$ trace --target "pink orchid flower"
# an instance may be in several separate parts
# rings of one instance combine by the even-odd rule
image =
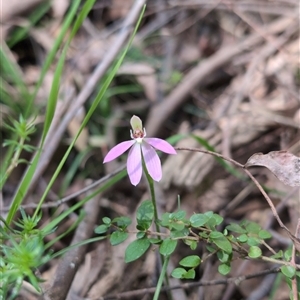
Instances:
[[[133,130],[130,130],[132,140],[122,142],[111,149],[107,154],[104,159],[103,163],[106,163],[115,159],[121,155],[131,147],[128,157],[127,162],[127,170],[131,183],[135,186],[140,182],[142,174],[142,158],[143,158],[148,172],[151,177],[156,181],[160,181],[162,177],[162,172],[161,163],[159,158],[154,148],[169,154],[176,154],[175,149],[167,142],[161,139],[157,138],[146,138],[146,131],[142,126],[142,122],[140,118],[136,116],[133,116],[130,121],[131,126]]]

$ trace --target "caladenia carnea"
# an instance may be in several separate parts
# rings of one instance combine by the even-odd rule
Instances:
[[[140,181],[142,176],[143,166],[143,161],[145,164],[145,166],[148,173],[154,181],[160,181],[162,177],[162,172],[161,163],[155,149],[159,150],[168,154],[176,154],[175,149],[167,142],[159,138],[146,138],[146,132],[145,128],[143,128],[141,119],[135,115],[131,118],[130,122],[132,129],[130,131],[132,140],[122,142],[111,149],[107,154],[104,159],[103,164],[113,160],[121,155],[130,148],[127,161],[127,171],[131,182],[135,187]]]
[[[160,159],[155,150],[159,150],[168,154],[176,154],[176,150],[167,142],[159,138],[146,138],[146,130],[143,128],[141,119],[135,115],[131,118],[130,122],[132,129],[130,132],[132,140],[122,142],[111,149],[105,157],[103,163],[106,163],[113,160],[121,155],[130,148],[127,160],[127,171],[131,182],[135,187],[140,181],[142,176],[143,168],[149,185],[153,208],[156,231],[160,233],[160,228],[158,220],[158,215],[156,203],[156,199],[154,189],[154,181],[160,181],[162,177],[162,171]],[[164,277],[168,284],[168,279],[166,271],[169,259],[169,256],[165,257],[161,254],[162,271],[157,285],[155,294],[153,299],[158,300]],[[157,239],[161,239],[159,234]]]

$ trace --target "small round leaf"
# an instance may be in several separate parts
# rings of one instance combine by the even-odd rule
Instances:
[[[251,258],[257,258],[261,256],[262,254],[262,252],[260,248],[256,246],[251,246],[249,249],[248,256]]]
[[[296,269],[294,267],[290,266],[283,266],[279,269],[281,269],[281,271],[286,277],[291,278],[294,276],[295,276],[296,272]]]
[[[125,261],[126,263],[131,262],[137,259],[143,255],[148,249],[151,244],[149,240],[145,238],[146,239],[140,239],[136,240],[129,244],[125,251]]]
[[[220,264],[218,268],[219,273],[223,275],[227,275],[231,270],[231,269],[230,265],[226,264]]]
[[[163,241],[161,245],[159,250],[161,254],[167,256],[173,253],[177,245],[177,240],[173,240],[168,238],[164,240]]]
[[[181,268],[176,268],[172,271],[171,275],[172,277],[180,279],[183,278],[183,275],[188,272],[185,269]]]
[[[188,256],[182,259],[179,263],[181,266],[188,267],[192,267],[190,268],[196,267],[200,264],[201,260],[199,256],[195,255],[190,255],[192,256]]]
[[[112,246],[118,245],[119,244],[126,240],[128,236],[128,234],[129,233],[120,231],[116,231],[112,233],[110,237],[110,242]]]

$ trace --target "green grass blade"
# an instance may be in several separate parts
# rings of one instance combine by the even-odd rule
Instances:
[[[82,0],[74,0],[71,7],[69,12],[66,17],[64,22],[60,33],[55,41],[54,45],[52,49],[48,55],[46,59],[42,69],[41,74],[37,83],[34,91],[32,95],[30,96],[25,85],[21,80],[22,76],[19,75],[16,66],[15,68],[7,58],[6,60],[5,54],[0,47],[0,66],[3,71],[13,77],[13,82],[23,90],[20,91],[22,98],[26,99],[26,103],[23,115],[26,119],[32,112],[32,108],[33,102],[49,68],[54,59],[57,52],[75,16],[81,1]],[[10,146],[7,151],[4,159],[2,164],[0,173],[3,180],[1,180],[1,185],[5,184],[5,180],[2,176],[5,172],[10,161],[12,157],[14,148]],[[15,136],[10,139],[16,140],[18,137]]]
[[[1,77],[8,79],[8,80],[13,82],[17,88],[19,92],[19,93],[24,100],[25,104],[30,99],[30,95],[26,85],[25,84],[23,80],[22,81],[23,76],[20,72],[18,67],[15,63],[11,61],[4,48],[0,46],[0,65]],[[2,78],[0,79],[3,80]]]
[[[62,26],[62,28],[59,34],[54,43],[53,47],[46,58],[46,59],[41,71],[41,74],[37,83],[34,91],[32,95],[29,103],[24,115],[26,117],[31,113],[32,107],[33,102],[37,95],[38,91],[41,86],[45,76],[51,65],[58,51],[58,50],[61,46],[62,42],[66,35],[78,10],[81,0],[72,0],[72,5],[68,13]]]
[[[71,224],[71,226],[67,228],[67,230],[63,232],[63,233],[58,236],[57,236],[49,242],[44,246],[45,250],[49,249],[52,246],[58,241],[60,240],[71,232],[76,229],[79,224],[86,216],[86,214],[84,210],[81,210],[78,217],[75,222]]]
[[[71,151],[80,134],[92,115],[99,104],[103,96],[113,79],[122,63],[129,48],[137,31],[138,27],[140,23],[145,10],[145,6],[142,11],[139,19],[132,35],[126,47],[121,56],[117,61],[115,65],[110,72],[109,75],[99,91],[94,101],[86,115],[76,135],[73,139],[71,143],[61,161],[51,179],[44,193],[41,198],[37,208],[34,214],[36,216],[41,207],[41,206],[52,186],[57,177],[61,170]]]
[[[51,256],[52,259],[60,256],[64,254],[72,249],[82,246],[87,244],[96,242],[107,238],[107,236],[99,236],[101,237],[96,237],[88,239],[85,240],[72,245],[61,250],[52,255]]]
[[[47,13],[51,6],[51,1],[47,1],[38,6],[28,17],[29,24],[21,28],[18,28],[14,30],[7,42],[7,44],[10,48],[22,40],[26,37],[30,29]]]
[[[76,21],[77,27],[71,31],[74,33],[70,37],[63,50],[62,54],[60,58],[55,72],[51,89],[47,105],[46,113],[43,131],[41,145],[33,160],[31,165],[28,168],[19,187],[16,192],[13,200],[12,205],[7,217],[7,223],[10,224],[18,208],[21,204],[23,199],[26,194],[37,166],[40,156],[43,145],[51,124],[55,110],[57,101],[60,84],[60,81],[67,52],[71,39],[76,33],[79,28],[77,24],[82,24]],[[87,10],[82,10],[78,17],[82,20],[81,16],[82,14],[87,15]],[[94,3],[95,0],[89,0],[84,4],[90,3]]]
[[[92,8],[96,0],[87,0],[86,2],[85,0],[84,6],[83,6],[81,11],[76,20],[74,25],[70,36],[70,40],[72,40],[75,35],[85,19]]]
[[[87,196],[79,202],[74,205],[67,210],[62,213],[49,223],[41,230],[45,232],[45,233],[49,232],[55,228],[60,222],[73,212],[81,207],[87,202],[98,194],[105,191],[116,183],[127,175],[127,171],[126,170],[122,170],[122,171],[113,177],[109,180],[103,185]]]

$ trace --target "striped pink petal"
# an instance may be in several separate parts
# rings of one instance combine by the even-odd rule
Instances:
[[[131,141],[125,141],[117,145],[110,150],[105,157],[103,163],[105,163],[109,162],[113,160],[121,155],[131,147],[135,142],[134,140],[129,140]]]
[[[135,186],[140,182],[142,175],[142,164],[141,149],[141,145],[137,142],[130,150],[127,161],[127,170],[131,183]]]
[[[174,148],[167,142],[166,141],[159,138],[144,138],[144,142],[145,141],[152,146],[157,149],[163,152],[170,154],[176,154],[176,152]]]
[[[159,158],[156,152],[153,147],[146,142],[144,141],[142,144],[142,150],[144,159],[148,172],[152,178],[156,181],[160,181],[162,177],[162,172],[161,163]]]

